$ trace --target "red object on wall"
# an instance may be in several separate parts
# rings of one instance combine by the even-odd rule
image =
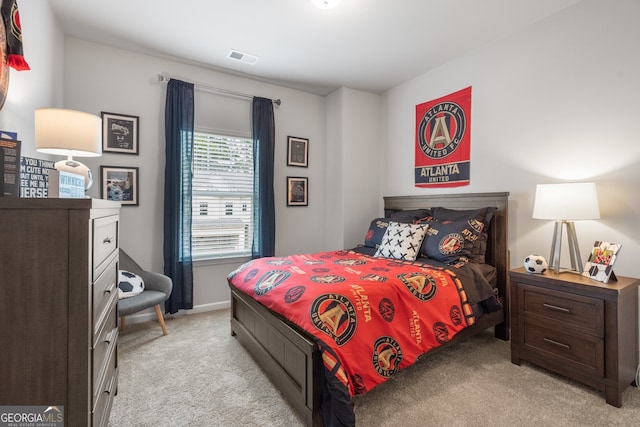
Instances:
[[[470,184],[470,137],[471,115],[471,86],[440,98],[417,105],[416,110],[415,172],[415,186],[424,188],[431,187],[456,187]]]

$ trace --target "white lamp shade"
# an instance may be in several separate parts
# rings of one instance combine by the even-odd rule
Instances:
[[[102,152],[102,121],[100,117],[84,112],[66,109],[52,108],[35,109],[35,146],[37,151],[48,154],[83,157],[99,157]]]
[[[570,221],[600,219],[600,214],[595,183],[591,182],[585,182],[583,183],[539,184],[537,185],[534,205],[532,217],[536,219],[557,220],[565,220]]]

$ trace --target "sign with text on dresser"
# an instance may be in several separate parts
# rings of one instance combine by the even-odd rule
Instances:
[[[470,181],[470,136],[471,114],[471,86],[440,98],[417,105],[416,112],[415,170],[415,187],[455,187],[469,185]]]

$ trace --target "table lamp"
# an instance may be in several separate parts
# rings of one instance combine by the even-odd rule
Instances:
[[[73,159],[73,157],[97,157],[102,155],[102,121],[100,117],[84,112],[66,109],[54,108],[35,109],[35,146],[37,151],[42,153],[67,156],[66,160],[61,160],[55,163],[55,170],[73,173],[83,176],[85,180],[85,191],[91,187],[93,181],[91,171],[87,166]]]
[[[583,220],[599,219],[600,215],[596,187],[594,182],[585,182],[583,183],[537,184],[532,218],[539,219],[555,220],[554,232],[549,263],[549,268],[560,273],[560,262],[563,226],[566,228],[571,261],[571,271],[582,273],[583,269],[573,220]]]

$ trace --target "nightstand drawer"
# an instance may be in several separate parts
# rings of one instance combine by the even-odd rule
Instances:
[[[536,323],[524,318],[523,323],[522,345],[530,352],[542,356],[547,360],[557,362],[565,369],[569,369],[579,372],[604,378],[604,340],[593,336],[573,333],[566,333],[552,325]]]
[[[525,316],[534,316],[542,319],[546,318],[554,322],[562,322],[558,329],[566,328],[598,337],[604,337],[604,305],[603,300],[549,289],[522,284],[519,288],[519,300],[522,305],[520,313]]]

